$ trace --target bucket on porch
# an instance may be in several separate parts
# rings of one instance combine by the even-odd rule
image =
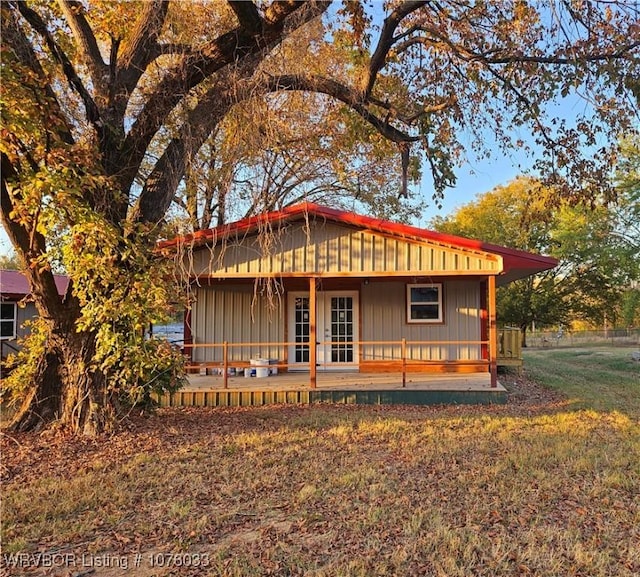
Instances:
[[[277,375],[278,373],[278,366],[277,366],[279,362],[278,359],[269,359],[269,366],[270,366],[269,370],[269,374],[272,375]]]
[[[256,367],[255,372],[256,370],[256,377],[259,378],[269,377],[269,359],[258,358],[256,359],[251,359],[250,364]]]

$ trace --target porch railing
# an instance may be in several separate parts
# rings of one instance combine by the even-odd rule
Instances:
[[[358,355],[357,361],[387,363],[393,367],[397,365],[402,376],[402,386],[406,387],[406,375],[410,368],[437,364],[451,366],[469,364],[482,366],[489,370],[490,366],[490,356],[482,353],[489,350],[490,343],[486,340],[424,341],[402,339],[385,341],[322,341],[316,344],[321,347],[337,347],[351,346],[354,353]],[[310,342],[248,342],[234,343],[226,341],[221,343],[186,343],[183,347],[191,360],[194,351],[212,349],[216,352],[213,359],[189,362],[187,369],[203,370],[212,369],[222,376],[224,389],[228,388],[230,369],[262,368],[251,364],[250,359],[261,358],[271,359],[276,358],[277,362],[268,365],[270,369],[287,369],[309,365],[306,361],[293,363],[281,360],[288,357],[289,347],[310,347]],[[444,358],[421,358],[426,348],[432,350],[447,351]],[[335,366],[335,363],[316,361],[316,368]],[[459,350],[457,355],[448,355],[452,348]],[[466,350],[466,354],[460,354],[460,350]],[[469,354],[472,349],[477,354]]]

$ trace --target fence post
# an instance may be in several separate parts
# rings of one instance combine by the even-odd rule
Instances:
[[[223,345],[223,388],[226,389],[228,388],[228,342],[224,340]]]
[[[402,368],[402,387],[405,388],[406,386],[406,338],[402,338],[401,345]]]

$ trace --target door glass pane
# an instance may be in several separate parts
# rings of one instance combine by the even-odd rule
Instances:
[[[331,361],[335,363],[349,363],[353,362],[353,298],[351,297],[331,297]]]
[[[307,343],[305,344],[295,344],[295,363],[309,363],[309,334],[310,332],[309,297],[296,297],[295,302],[295,320],[294,335],[295,343]]]

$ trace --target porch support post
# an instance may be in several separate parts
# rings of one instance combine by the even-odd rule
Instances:
[[[309,282],[309,350],[310,388],[315,389],[317,385],[317,345],[318,341],[317,336],[317,322],[316,318],[317,308],[316,277],[310,277]]]
[[[184,314],[183,327],[183,355],[187,357],[190,365],[193,361],[193,349],[192,345],[193,343],[191,323],[192,321],[192,310],[190,304],[189,307],[185,310]]]
[[[228,390],[228,342],[224,340],[223,345],[223,388]]]
[[[406,338],[403,337],[401,341],[401,346],[402,368],[402,387],[405,388],[406,386],[406,368],[407,363],[406,352]]]
[[[498,343],[496,317],[496,277],[492,275],[488,277],[488,310],[489,332],[489,362],[491,386],[493,388],[497,387],[497,347]]]

